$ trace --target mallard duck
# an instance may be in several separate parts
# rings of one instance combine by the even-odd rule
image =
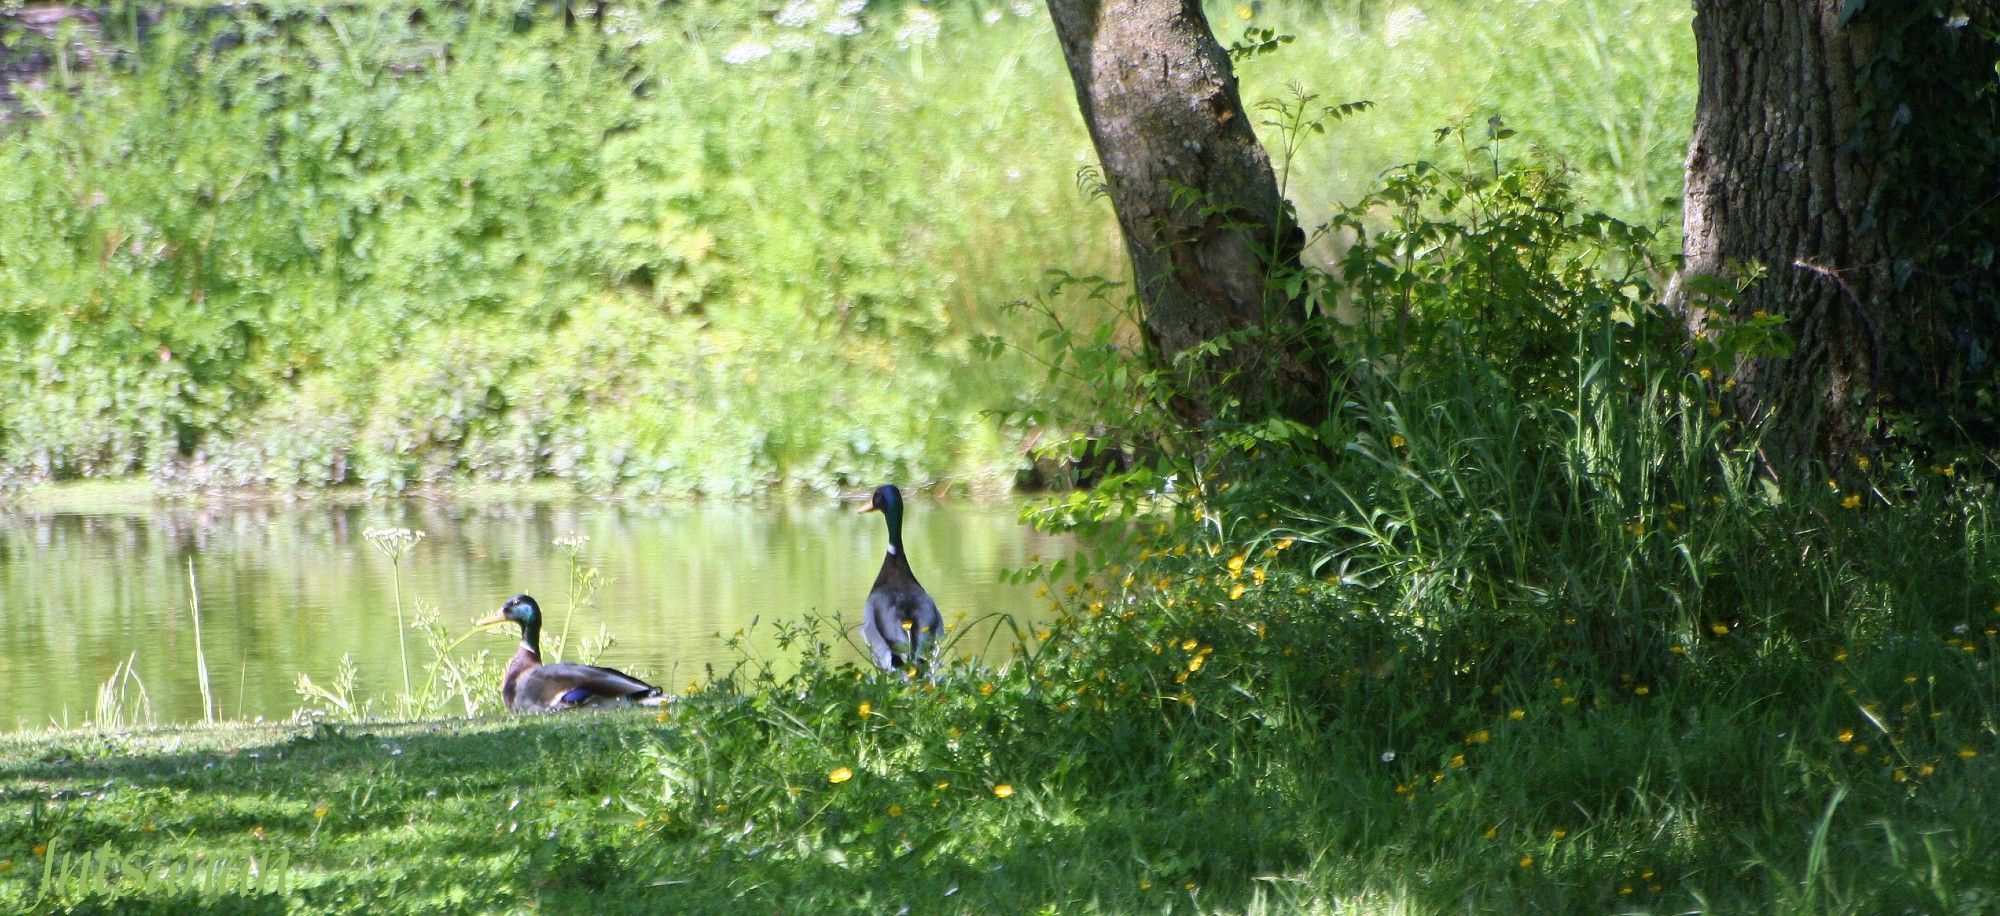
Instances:
[[[542,665],[538,640],[542,621],[539,606],[530,596],[523,594],[509,599],[497,613],[476,622],[479,627],[515,622],[521,627],[523,641],[504,672],[502,690],[504,703],[514,713],[539,713],[590,706],[627,704],[660,705],[672,700],[659,688],[614,669],[571,663]]]
[[[866,604],[861,630],[877,665],[885,670],[899,670],[919,663],[928,664],[944,627],[937,606],[916,579],[909,564],[901,536],[903,504],[898,487],[885,484],[873,492],[870,503],[861,512],[882,511],[888,528],[889,542],[885,558]]]

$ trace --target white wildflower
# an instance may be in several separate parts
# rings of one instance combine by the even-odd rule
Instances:
[[[364,530],[364,538],[371,542],[376,548],[393,561],[397,561],[426,536],[425,532],[404,528],[384,528],[380,529],[371,527]]]
[[[901,47],[930,44],[936,40],[940,33],[940,21],[936,14],[928,10],[914,9],[908,13],[906,24],[899,28],[896,34],[896,40]]]
[[[743,41],[733,46],[723,53],[722,59],[726,64],[735,65],[743,65],[771,56],[772,50],[770,46],[755,42]]]
[[[1010,6],[1011,11],[1017,18],[1029,18],[1037,16],[1041,13],[1041,5],[1027,0],[1015,0]]]
[[[843,0],[836,8],[836,15],[842,17],[856,17],[865,10],[868,4],[868,0]]]
[[[989,25],[996,24],[1001,21],[1004,15],[998,8],[990,9],[982,16],[984,22]]]
[[[777,25],[793,28],[809,28],[820,16],[819,4],[813,0],[791,0],[775,14],[774,21]]]
[[[856,19],[849,17],[838,17],[828,22],[821,30],[826,34],[839,37],[858,35],[862,30],[860,23]]]

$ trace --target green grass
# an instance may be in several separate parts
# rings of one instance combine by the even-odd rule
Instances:
[[[1728,326],[1713,346],[1686,352],[1652,284],[1672,237],[1589,213],[1610,208],[1646,224],[1678,153],[1677,5],[1523,4],[1477,18],[1470,5],[1429,6],[1430,26],[1404,21],[1391,54],[1385,22],[1298,15],[1299,42],[1255,63],[1312,73],[1315,48],[1366,86],[1310,85],[1334,100],[1365,96],[1384,107],[1333,129],[1292,171],[1293,191],[1356,201],[1331,213],[1329,269],[1304,278],[1325,308],[1307,322],[1308,350],[1342,380],[1323,423],[1228,414],[1207,429],[1179,430],[1147,413],[1106,440],[1150,446],[1143,466],[1036,514],[1079,529],[1090,549],[1040,571],[1053,619],[1003,670],[956,666],[935,684],[910,684],[834,661],[842,625],[821,620],[744,638],[775,653],[696,685],[661,717],[644,713],[0,737],[0,902],[81,908],[898,912],[1983,912],[2000,906],[2000,580],[1995,580],[1994,487],[1974,457],[1894,444],[1807,482],[1775,479],[1757,462],[1757,430],[1728,415],[1729,367],[1783,324]],[[782,366],[801,385],[840,391],[888,365],[891,342],[938,341],[948,355],[985,295],[921,296],[884,257],[912,238],[930,260],[959,251],[953,277],[1029,277],[966,222],[892,235],[879,207],[922,213],[930,176],[876,170],[836,149],[912,153],[875,140],[880,125],[818,92],[848,80],[906,106],[893,111],[920,125],[969,122],[1014,155],[1056,152],[1023,174],[1063,178],[1059,143],[1004,147],[1019,83],[1068,104],[1045,32],[952,8],[939,46],[891,54],[886,38],[835,68],[709,70],[673,58],[654,72],[698,82],[679,111],[700,124],[701,105],[719,98],[741,117],[702,136],[707,176],[757,174],[765,155],[791,168],[766,207],[755,180],[739,178],[717,210],[689,210],[754,232],[714,235],[747,281],[648,269],[731,292],[673,301],[642,325],[648,348],[679,355],[696,350],[742,374]],[[927,462],[920,434],[846,441],[843,466],[824,450],[857,430],[898,429],[894,400],[857,402],[852,421],[803,417],[786,394],[635,372],[574,467],[594,467],[599,442],[634,442],[633,456],[689,456],[654,476],[613,474],[619,487],[726,491],[744,479],[838,481],[877,460]],[[539,315],[544,290],[487,315],[459,285],[482,274],[454,267],[436,274],[440,324],[411,323],[457,362],[393,369],[390,390],[448,391],[509,344],[463,315],[495,316]],[[42,883],[48,852],[102,850],[170,872],[192,862],[284,862],[282,894],[143,889],[138,878]],[[1158,393],[1114,346],[1052,354],[1108,403]],[[1015,242],[1035,266],[1089,268],[1069,217],[1023,218]],[[474,411],[458,436],[427,440],[452,477],[512,428],[511,407]],[[935,83],[947,57],[1011,35],[1013,76],[973,86]],[[557,353],[606,353],[627,312],[549,322]],[[1496,156],[1483,126],[1491,99],[1524,138],[1604,168],[1567,169],[1508,139]],[[716,403],[760,423],[770,438],[688,443]],[[420,704],[491,703],[491,670],[451,679]],[[568,391],[530,359],[507,364],[496,390]],[[1441,152],[1422,141],[1368,140],[1433,127],[1398,121],[1471,118]],[[950,361],[895,369],[915,391],[963,382]],[[826,160],[784,151],[811,106]],[[426,105],[396,116],[439,124],[464,98],[409,93]],[[1003,382],[964,401],[1033,406],[1034,391]],[[732,48],[746,19],[694,5]],[[958,626],[956,650],[978,651],[999,623]],[[383,288],[423,315],[406,289],[424,271],[408,264]],[[642,150],[687,140],[641,118]],[[509,86],[502,54],[481,69],[473,49],[463,67]],[[858,345],[854,364],[817,363],[800,355]],[[452,257],[487,258],[463,233],[436,248]],[[851,277],[852,298],[825,292],[827,274]],[[679,404],[688,422],[644,424]],[[1358,179],[1421,153],[1430,162]]]
[[[779,683],[753,674],[684,699],[669,710],[463,721],[186,728],[115,734],[12,735],[0,742],[0,900],[15,908],[46,894],[83,910],[229,906],[307,911],[555,908],[713,912],[755,910],[983,912],[1452,912],[1510,907],[1553,912],[1798,912],[1977,911],[1994,904],[2000,881],[1986,841],[2000,816],[1980,801],[1998,790],[1988,634],[1972,654],[1932,637],[1865,649],[1771,677],[1748,634],[1702,641],[1692,659],[1705,675],[1640,696],[1614,682],[1502,680],[1502,691],[1445,704],[1441,686],[1389,640],[1337,587],[1276,571],[1238,601],[1217,597],[1221,586],[1144,593],[1143,615],[1090,614],[1086,589],[1070,605],[1079,615],[1006,673],[959,671],[932,688],[858,676],[807,645],[805,672]],[[285,863],[285,892],[170,891],[130,874],[103,884],[40,878],[51,848],[59,865],[88,850],[173,875],[217,863]],[[1328,639],[1326,620],[1348,619],[1343,638]]]
[[[1617,4],[1572,1],[1535,3],[1273,4],[1247,22],[1228,9],[1212,11],[1213,26],[1226,42],[1252,24],[1297,36],[1281,53],[1254,58],[1242,67],[1245,101],[1291,97],[1294,88],[1317,94],[1328,104],[1366,98],[1378,104],[1375,114],[1342,122],[1325,141],[1307,146],[1293,167],[1288,190],[1309,225],[1340,203],[1352,202],[1372,190],[1383,170],[1417,158],[1436,158],[1426,135],[1433,129],[1467,122],[1479,130],[1495,115],[1519,133],[1509,152],[1518,159],[1528,152],[1566,162],[1574,169],[1577,191],[1587,205],[1635,223],[1678,226],[1684,162],[1697,87],[1689,5],[1669,2]]]

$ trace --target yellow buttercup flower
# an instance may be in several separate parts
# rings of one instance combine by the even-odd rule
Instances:
[[[1509,716],[1510,720],[1517,721],[1524,719],[1525,715],[1525,709],[1516,708],[1510,711]]]
[[[1533,867],[1534,859],[1531,855],[1523,855],[1517,862],[1518,867],[1525,869]]]
[[[1406,441],[1404,437],[1399,434],[1392,434],[1389,441],[1392,448],[1401,448],[1406,445]]]
[[[1837,736],[1837,740],[1842,743],[1848,743],[1852,741],[1854,737],[1854,733],[1852,729],[1843,729]]]
[[[1003,799],[1011,797],[1014,793],[1014,789],[1010,784],[1002,783],[994,786],[992,790],[993,794],[997,797]]]
[[[1861,505],[1862,500],[1860,494],[1852,494],[1842,499],[1841,504],[1844,509],[1858,509]]]
[[[1490,730],[1486,729],[1480,729],[1467,736],[1464,743],[1475,745],[1481,745],[1487,743],[1490,739]]]
[[[1711,625],[1710,629],[1713,634],[1719,636],[1727,635],[1730,631],[1730,627],[1725,623],[1718,622]]]
[[[1229,593],[1230,600],[1239,600],[1246,591],[1246,586],[1241,583],[1237,583],[1231,589]]]
[[[1978,751],[1971,747],[1967,746],[1962,748],[1957,752],[1957,756],[1962,759],[1971,759],[1978,756]]]
[[[841,784],[851,779],[854,775],[852,770],[847,767],[840,767],[831,771],[828,775],[828,781],[832,784]]]
[[[865,701],[858,705],[858,715],[865,718],[871,714],[872,710],[872,703]]]
[[[1227,566],[1232,575],[1232,577],[1240,573],[1247,561],[1246,555],[1236,555],[1228,561]]]
[[[891,804],[887,810],[888,816],[892,818],[900,817],[904,812],[903,806],[899,804]]]

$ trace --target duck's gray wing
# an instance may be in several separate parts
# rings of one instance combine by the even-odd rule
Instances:
[[[900,665],[897,649],[903,640],[894,598],[887,592],[878,591],[870,594],[863,616],[862,633],[871,653],[873,662],[882,670],[893,670]]]
[[[920,589],[914,597],[912,643],[912,655],[923,659],[928,663],[934,661],[944,628],[942,616],[931,597]]]

